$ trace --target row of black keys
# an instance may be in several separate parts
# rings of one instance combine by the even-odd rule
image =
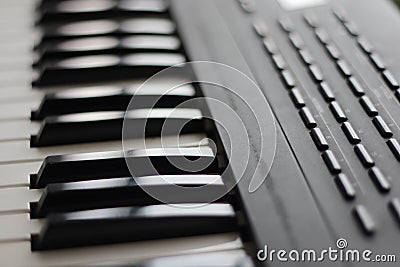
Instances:
[[[107,152],[47,157],[37,175],[32,177],[32,188],[44,188],[44,192],[39,202],[31,204],[31,218],[46,218],[45,224],[40,233],[32,238],[32,250],[43,250],[153,239],[237,231],[235,209],[228,203],[232,201],[229,196],[224,196],[226,189],[222,178],[218,175],[221,171],[213,151],[209,148],[187,148],[153,149],[129,151],[125,159],[123,152]],[[212,204],[198,207],[194,209],[170,206],[162,204],[144,191],[143,188],[161,196],[169,203],[207,203],[211,201],[217,201]],[[133,179],[125,161],[129,163],[133,176],[140,178]],[[177,167],[176,163],[182,161],[185,168]],[[191,189],[186,193],[182,193],[182,188]]]

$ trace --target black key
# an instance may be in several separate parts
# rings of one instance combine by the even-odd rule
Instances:
[[[389,140],[388,139],[387,144],[396,158],[400,161],[400,145],[398,141],[395,139],[393,138]]]
[[[253,27],[258,36],[263,37],[267,37],[269,34],[269,29],[267,25],[265,20],[261,18],[256,18],[253,22]]]
[[[351,182],[348,178],[344,173],[340,173],[342,174],[337,175],[335,180],[337,184],[345,199],[352,200],[356,197],[356,192]]]
[[[381,116],[377,116],[373,118],[373,122],[376,127],[382,136],[382,137],[387,138],[391,138],[393,135],[393,133],[387,124]]]
[[[140,109],[136,110],[131,110],[126,113],[117,111],[84,113],[60,116],[48,117],[44,120],[38,133],[31,137],[31,146],[38,147],[100,141],[118,140],[122,138],[122,130],[124,122],[133,123],[137,127],[134,129],[130,129],[128,134],[130,138],[137,138],[152,137],[164,135],[178,135],[177,129],[182,129],[181,134],[190,133],[200,133],[204,132],[204,127],[200,111],[195,109]]]
[[[347,121],[348,119],[345,113],[341,107],[338,102],[334,101],[330,103],[329,106],[330,109],[337,121],[337,122],[341,123]]]
[[[377,70],[382,71],[384,71],[386,68],[385,63],[384,65],[383,61],[380,56],[374,53],[370,55],[370,59],[371,61],[377,69]]]
[[[193,174],[214,174],[219,172],[218,165],[213,151],[209,148],[203,147],[199,148],[174,148],[142,149],[134,150],[125,152],[126,157],[122,151],[110,152],[103,152],[54,156],[50,156],[45,159],[36,176],[31,174],[31,188],[41,188],[53,183],[62,183],[112,178],[128,177],[132,176],[127,166],[127,160],[130,166],[138,166],[132,170],[135,177],[158,175]]]
[[[389,182],[385,176],[378,167],[374,167],[369,170],[369,174],[374,183],[377,187],[379,191],[383,193],[387,193],[390,191],[391,187]]]
[[[326,102],[327,101],[329,103],[333,101],[335,101],[335,96],[333,92],[332,91],[331,87],[325,82],[321,82],[319,86],[320,91]]]
[[[173,36],[140,35],[139,35],[135,36],[119,38],[115,37],[97,37],[77,38],[61,41],[47,42],[38,47],[37,50],[39,57],[38,61],[33,66],[40,66],[49,60],[60,59],[71,57],[94,55],[101,54],[109,54],[122,55],[127,54],[151,52],[155,53],[160,52],[168,53],[179,52],[181,45],[179,39]]]
[[[293,46],[299,50],[303,48],[304,46],[304,42],[300,35],[297,33],[290,33],[289,36],[289,38]]]
[[[306,105],[303,97],[301,93],[298,88],[293,88],[291,91],[290,95],[293,102],[297,108],[302,108]]]
[[[394,76],[389,70],[385,70],[382,74],[385,81],[390,88],[394,90],[398,89],[400,87],[398,82]]]
[[[373,117],[378,115],[379,113],[378,111],[368,96],[362,96],[360,100],[360,102],[365,111],[368,115],[368,116]]]
[[[328,150],[323,152],[322,157],[329,170],[332,174],[337,174],[341,173],[342,170],[340,165],[336,157],[332,151],[330,150]]]
[[[70,0],[68,1],[56,1],[48,3],[40,7],[40,16],[38,22],[43,23],[95,19],[106,19],[110,18],[133,17],[149,15],[162,15],[166,13],[168,8],[167,2],[162,0],[132,0],[128,1],[106,0],[87,0],[83,1],[75,0]]]
[[[143,78],[149,77],[168,67],[185,62],[185,57],[180,54],[170,53],[139,53],[121,56],[113,55],[103,55],[91,56],[75,57],[63,60],[48,62],[40,67],[37,79],[33,81],[34,86],[43,86],[92,82],[126,79]]]
[[[337,66],[341,73],[346,77],[350,77],[352,75],[352,71],[350,67],[346,61],[342,60],[338,60],[337,62]]]
[[[310,133],[313,140],[319,151],[324,151],[328,149],[329,149],[329,145],[325,137],[322,132],[319,128],[313,128]]]
[[[367,209],[363,206],[361,205],[357,205],[354,209],[353,211],[355,216],[363,230],[365,234],[370,235],[372,235],[376,230],[376,225]]]
[[[289,17],[281,17],[279,20],[279,24],[284,31],[288,32],[288,33],[293,31],[294,29],[294,25],[292,21],[291,21]]]
[[[359,45],[363,51],[367,54],[371,54],[373,51],[372,45],[370,44],[368,40],[367,40],[363,37],[359,37],[358,40],[357,39]]]
[[[317,127],[317,124],[315,119],[310,110],[306,107],[305,107],[301,109],[299,113],[305,125],[308,129],[311,129]]]
[[[264,38],[263,41],[264,46],[266,49],[270,54],[274,54],[278,53],[278,49],[276,45],[276,44],[272,38]]]
[[[350,35],[355,36],[355,37],[359,35],[359,31],[355,24],[351,22],[347,22],[343,23],[343,24],[345,28],[348,32]]]
[[[396,198],[393,198],[389,203],[389,208],[393,215],[396,222],[400,224],[400,199]]]
[[[283,55],[277,54],[276,54],[272,56],[272,59],[276,68],[279,70],[283,70],[287,67],[287,63],[286,62],[282,56]]]
[[[173,203],[207,203],[210,201],[218,199],[226,193],[226,188],[220,176],[216,175],[164,175],[162,176],[152,176],[136,178],[116,178],[100,180],[67,183],[51,184],[47,185],[42,195],[33,212],[31,211],[35,218],[39,218],[44,217],[51,213],[67,212],[94,209],[134,206],[144,206],[158,204],[162,204],[150,194],[155,194],[162,197],[164,202]],[[186,193],[181,187],[190,189]]]
[[[363,144],[359,144],[354,147],[354,150],[362,163],[365,166],[363,167],[369,168],[374,166],[375,164],[375,163],[373,159]]]
[[[326,44],[326,49],[331,57],[332,58],[335,60],[336,60],[340,59],[341,55],[341,54],[338,48],[333,44],[328,44],[327,46]]]
[[[323,75],[321,70],[320,69],[317,65],[311,65],[310,67],[309,65],[309,70],[313,77],[316,82],[322,82],[323,80]]]
[[[210,204],[194,208],[188,208],[176,207],[168,205],[157,205],[142,207],[133,207],[93,210],[59,214],[53,214],[48,217],[43,227],[38,235],[32,236],[32,250],[49,250],[54,249],[116,243],[158,239],[198,235],[229,232],[237,230],[235,215],[233,208],[228,204]]]
[[[320,28],[317,28],[315,31],[316,36],[321,43],[325,45],[329,43],[330,41],[330,39],[328,33],[324,30]]]
[[[46,94],[37,110],[32,112],[32,120],[41,120],[49,116],[88,112],[103,111],[125,111],[133,97],[136,99],[134,108],[132,105],[129,109],[156,108],[172,108],[177,106],[192,98],[196,95],[195,89],[191,85],[179,87],[173,90],[167,85],[163,88],[149,88],[138,90],[135,88],[128,89],[100,87],[94,87],[84,88],[67,92],[52,93]]]
[[[304,63],[308,65],[311,65],[314,61],[314,60],[309,51],[305,49],[303,49],[299,51],[300,56]]]
[[[152,18],[137,18],[121,20],[98,20],[80,21],[63,24],[58,24],[44,27],[42,38],[42,42],[54,39],[66,39],[82,37],[111,36],[124,36],[136,34],[161,35],[170,35],[175,33],[176,27],[174,23],[168,19],[162,18]]]
[[[357,144],[361,142],[361,140],[351,124],[352,123],[346,122],[344,122],[341,127],[345,134],[351,144]]]
[[[285,84],[288,88],[292,88],[296,86],[296,81],[291,71],[287,70],[283,70],[281,73],[281,75]]]
[[[357,78],[353,77],[350,77],[348,81],[349,84],[354,94],[354,95],[359,96],[363,96],[365,93],[364,89],[360,82]]]
[[[309,26],[313,28],[315,28],[319,27],[319,23],[318,19],[314,13],[311,13],[309,12],[303,15],[304,19]]]

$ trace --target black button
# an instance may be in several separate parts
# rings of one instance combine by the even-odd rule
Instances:
[[[313,57],[312,56],[308,50],[304,49],[303,49],[299,51],[300,56],[304,63],[308,65],[311,65],[314,61]]]
[[[322,82],[319,86],[320,91],[325,100],[326,101],[330,103],[331,102],[335,100],[335,96],[333,92],[332,91],[331,87],[326,82]]]
[[[376,225],[367,209],[363,206],[361,205],[357,205],[354,209],[354,214],[359,223],[362,228],[363,231],[368,235],[372,235],[376,230]]]
[[[363,96],[365,93],[364,89],[360,82],[357,78],[353,77],[350,77],[348,81],[351,88],[353,92],[356,96]]]
[[[385,81],[390,88],[394,90],[399,88],[399,84],[395,77],[394,76],[389,70],[385,70],[382,74]]]
[[[400,145],[398,141],[395,139],[393,138],[389,140],[388,139],[387,144],[396,158],[400,161]]]
[[[346,61],[342,60],[338,60],[337,63],[337,65],[342,74],[346,77],[350,77],[352,75],[352,71],[350,67]]]
[[[359,45],[365,53],[370,54],[374,51],[373,50],[372,45],[369,43],[370,42],[363,37],[359,37],[361,38],[358,38],[358,43]]]
[[[292,73],[288,70],[283,70],[281,73],[281,75],[285,84],[288,88],[292,88],[296,86],[296,82],[294,77]]]
[[[335,60],[336,60],[340,59],[341,55],[341,54],[338,48],[333,44],[328,44],[327,46],[326,44],[326,49],[331,57]]]
[[[328,149],[329,149],[329,145],[325,137],[322,132],[319,128],[313,128],[310,133],[313,140],[319,151],[324,151]]]
[[[374,160],[373,159],[363,144],[359,144],[355,146],[354,149],[356,153],[363,165],[367,168],[373,167],[375,164]]]
[[[317,125],[317,124],[314,117],[311,112],[307,107],[305,107],[301,109],[299,113],[306,127],[309,129],[315,128]]]
[[[389,138],[393,136],[393,133],[387,124],[381,116],[377,116],[373,118],[373,122],[376,127],[382,136],[382,137],[387,138]]]
[[[378,167],[374,167],[369,170],[369,174],[375,185],[377,186],[378,190],[382,192],[382,193],[386,193],[390,191],[391,187],[389,182],[385,176]]]
[[[141,207],[130,207],[94,210],[50,215],[46,220],[43,227],[37,236],[32,236],[32,250],[46,250],[75,247],[136,241],[168,238],[229,232],[237,230],[235,214],[234,209],[228,204],[209,204],[189,209],[167,205],[157,205]]]
[[[368,115],[368,116],[373,117],[378,115],[379,114],[378,111],[368,96],[362,96],[360,100],[360,102],[365,111]]]
[[[342,170],[340,165],[336,157],[332,151],[330,150],[326,150],[328,151],[323,152],[322,157],[325,163],[332,174],[337,174],[341,173]]]
[[[293,88],[291,91],[290,95],[293,102],[297,108],[301,108],[306,106],[305,102],[301,93],[298,88]]]
[[[372,62],[377,69],[377,70],[382,71],[386,69],[385,64],[384,65],[383,61],[379,55],[373,53],[373,54],[370,55],[371,62]]]
[[[313,77],[316,82],[322,82],[323,80],[323,75],[321,70],[320,69],[317,65],[313,65],[309,66],[310,73],[311,73]]]
[[[329,106],[330,109],[338,122],[341,123],[347,121],[348,119],[346,115],[341,107],[338,102],[334,101],[330,103]]]
[[[337,175],[335,180],[337,184],[345,199],[352,200],[356,197],[356,192],[351,182],[348,178],[346,174],[342,173],[338,175]]]
[[[361,142],[361,140],[351,124],[352,123],[346,122],[344,122],[341,126],[346,136],[351,144],[357,144]]]

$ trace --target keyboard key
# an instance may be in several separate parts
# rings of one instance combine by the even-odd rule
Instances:
[[[350,34],[353,36],[357,36],[359,35],[359,31],[355,24],[351,22],[347,22],[343,23],[343,24],[345,28],[348,32]]]
[[[316,82],[322,82],[324,78],[323,79],[323,75],[321,69],[316,65],[311,65],[310,67],[309,65],[309,70],[313,77]]]
[[[337,174],[341,173],[342,170],[340,165],[336,157],[332,151],[330,150],[328,150],[323,152],[322,157],[329,170],[332,174]]]
[[[356,218],[365,234],[370,235],[372,235],[376,230],[376,225],[367,209],[363,206],[361,205],[357,205],[354,209],[353,211]]]
[[[327,32],[324,30],[320,28],[317,28],[315,31],[316,36],[321,43],[325,45],[329,43],[330,41],[330,39]]]
[[[360,102],[365,111],[368,115],[368,116],[373,117],[377,116],[379,113],[378,111],[368,96],[362,96],[360,100]]]
[[[344,122],[341,127],[345,134],[351,144],[357,144],[361,142],[361,140],[351,124],[352,123],[346,122]]]
[[[106,55],[88,56],[68,58],[68,59],[46,63],[40,69],[37,79],[33,81],[34,86],[43,86],[91,82],[95,82],[124,79],[145,78],[150,77],[155,74],[164,69],[185,62],[185,57],[179,54],[168,53],[139,53],[121,56],[111,55]]]
[[[308,129],[311,129],[317,127],[317,124],[315,119],[310,110],[306,107],[305,107],[301,109],[299,113],[305,125]]]
[[[370,59],[371,61],[377,69],[377,70],[382,71],[384,71],[386,68],[384,63],[383,62],[383,61],[380,56],[374,53],[370,55]]]
[[[389,140],[388,139],[387,144],[396,158],[400,161],[400,145],[398,141],[395,139],[393,138]]]
[[[46,216],[51,213],[56,213],[95,209],[134,206],[144,206],[158,204],[162,203],[150,195],[149,192],[153,192],[169,203],[207,203],[210,201],[218,199],[226,193],[226,188],[220,176],[216,175],[163,175],[161,176],[152,176],[133,178],[115,178],[100,180],[67,183],[51,184],[47,185],[39,201],[35,206],[33,213],[35,218],[41,218]],[[184,194],[181,187],[190,189],[190,194]]]
[[[334,15],[342,22],[347,22],[348,20],[348,16],[345,11],[346,10],[340,9],[335,9],[333,12]]]
[[[54,214],[50,215],[46,220],[45,224],[38,235],[32,237],[32,246],[33,250],[49,250],[54,249],[116,243],[158,239],[228,232],[235,231],[237,228],[234,209],[228,204],[209,204],[209,205],[185,209],[167,205],[157,205],[142,207],[131,207],[93,210],[68,213]]]
[[[305,13],[303,17],[306,22],[310,27],[315,28],[319,27],[319,21],[315,14],[310,12],[306,12],[308,13]]]
[[[377,186],[378,190],[382,192],[382,193],[386,193],[390,191],[391,187],[389,182],[387,179],[378,167],[374,167],[369,170],[369,174],[375,185]]]
[[[389,208],[393,215],[396,222],[400,224],[400,200],[397,198],[393,198],[389,203]]]
[[[341,123],[347,121],[348,119],[345,113],[338,102],[334,101],[330,103],[329,106],[330,109],[337,121],[337,122]]]
[[[69,1],[55,1],[54,3],[46,4],[40,8],[40,17],[38,21],[42,24],[46,23],[81,20],[128,17],[134,17],[146,15],[157,15],[164,14],[167,10],[168,5],[165,1],[155,0],[143,0],[121,1],[97,0],[85,0],[84,2],[77,0],[71,0]]]
[[[63,59],[69,57],[75,57],[102,54],[112,54],[119,55],[150,52],[156,53],[161,52],[179,52],[181,45],[180,41],[177,37],[171,36],[165,36],[137,35],[135,36],[119,38],[115,37],[98,37],[76,38],[64,41],[47,42],[37,47],[37,52],[39,55],[39,59],[35,64],[35,66],[39,66],[50,60],[59,59]]]
[[[357,39],[359,45],[363,51],[367,54],[371,54],[373,51],[372,45],[370,44],[368,40],[367,40],[363,37],[359,37],[358,40]]]
[[[291,21],[289,17],[281,17],[279,20],[279,24],[283,30],[289,33],[293,31],[294,29],[294,25],[292,21]]]
[[[285,84],[288,88],[292,88],[296,86],[296,81],[291,71],[287,70],[283,70],[281,73],[282,78]]]
[[[271,38],[264,38],[263,41],[264,46],[266,49],[270,54],[274,54],[278,53],[278,49],[273,39]]]
[[[354,147],[354,150],[362,163],[365,166],[363,167],[369,168],[374,166],[375,164],[375,163],[373,159],[363,144],[359,144]]]
[[[132,170],[135,177],[159,175],[192,174],[215,174],[219,172],[218,165],[214,153],[210,148],[204,147],[189,148],[169,148],[147,149],[141,149],[123,152],[119,151],[111,152],[103,152],[76,154],[57,156],[50,156],[45,159],[37,174],[31,176],[31,188],[43,188],[49,184],[56,183],[63,183],[112,178],[128,177],[132,176],[127,166],[127,162],[132,166],[138,166],[138,168]],[[181,162],[185,164],[184,168],[175,164]],[[189,165],[185,159],[194,160]]]
[[[269,34],[269,29],[267,25],[265,20],[261,18],[256,18],[253,22],[253,27],[258,36],[263,37],[267,37]]]
[[[49,116],[62,115],[75,113],[79,113],[101,111],[125,111],[133,97],[135,97],[135,107],[131,106],[130,109],[157,108],[173,108],[196,96],[195,89],[190,85],[182,86],[172,90],[167,84],[164,89],[163,86],[151,88],[146,88],[146,90],[135,90],[138,88],[130,88],[124,89],[116,87],[92,87],[77,89],[67,92],[52,93],[46,94],[37,110],[32,112],[32,120],[42,120]]]
[[[347,62],[343,60],[339,60],[338,62],[337,60],[337,66],[341,73],[346,77],[350,77],[352,75],[352,71],[350,67]]]
[[[303,48],[304,46],[304,42],[300,35],[297,33],[290,33],[289,35],[289,39],[294,47],[299,50]]]
[[[39,147],[101,141],[118,140],[122,138],[122,130],[124,122],[133,123],[137,127],[128,132],[129,138],[137,138],[152,137],[164,135],[178,135],[177,129],[182,129],[180,134],[191,133],[200,133],[204,132],[204,127],[200,110],[194,109],[139,109],[137,110],[131,110],[126,113],[117,111],[84,113],[59,116],[48,117],[43,121],[38,134],[31,137],[31,146],[35,147]]]
[[[313,64],[314,60],[312,56],[309,51],[305,49],[301,49],[299,52],[301,58],[305,64],[309,65]]]
[[[394,76],[389,70],[385,70],[382,74],[384,79],[386,83],[391,89],[395,90],[399,88],[400,87],[398,82]]]
[[[297,108],[302,108],[306,106],[305,102],[301,93],[298,88],[293,88],[291,91],[290,95],[293,102]]]
[[[350,77],[348,81],[351,88],[353,92],[356,96],[363,96],[365,93],[364,89],[360,82],[357,78],[353,77]]]
[[[346,174],[342,173],[337,175],[335,180],[339,188],[345,199],[349,200],[353,200],[356,196],[356,192],[351,182],[348,178]]]
[[[337,60],[341,58],[341,54],[338,48],[333,44],[328,44],[327,46],[326,44],[326,49],[329,54],[330,55],[332,59]]]
[[[325,82],[321,82],[319,86],[320,91],[326,102],[331,103],[329,102],[335,101],[335,96],[330,86]]]
[[[393,135],[393,133],[387,124],[381,116],[377,116],[373,118],[373,122],[376,127],[382,136],[382,137],[387,138],[391,138]]]
[[[328,149],[329,149],[329,145],[325,137],[322,132],[319,128],[313,128],[310,133],[313,140],[315,144],[320,151],[324,151]]]
[[[272,59],[276,68],[279,70],[283,70],[287,67],[287,63],[286,62],[282,56],[283,55],[277,54],[276,54],[272,56]]]

